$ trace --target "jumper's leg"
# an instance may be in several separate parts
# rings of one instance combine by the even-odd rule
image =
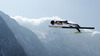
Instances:
[[[79,31],[77,32],[81,32],[82,31],[78,28],[75,28]],[[77,26],[75,27],[80,27],[77,23]]]
[[[77,32],[81,32],[79,28],[75,28],[79,31]]]

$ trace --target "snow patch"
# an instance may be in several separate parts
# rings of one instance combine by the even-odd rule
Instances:
[[[96,34],[100,34],[100,32],[99,31],[95,31],[87,29],[84,29],[85,32],[89,32],[93,34],[91,35],[94,36]]]
[[[39,24],[49,20],[62,20],[62,19],[56,16],[52,17],[46,17],[38,19],[32,18],[28,18],[20,16],[11,17],[13,16],[10,17],[14,19],[18,22],[23,22],[30,23],[34,25],[39,25]]]

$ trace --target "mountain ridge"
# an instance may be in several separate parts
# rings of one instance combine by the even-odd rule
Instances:
[[[15,36],[15,37],[18,42],[22,47],[27,54],[29,56],[41,56],[39,55],[44,56],[49,56],[45,48],[41,42],[37,37],[35,33],[24,27],[18,24],[15,20],[11,18],[6,14],[5,14],[2,12],[0,12],[0,16],[3,18],[7,25],[13,33]],[[46,53],[46,54],[45,55],[45,53]]]

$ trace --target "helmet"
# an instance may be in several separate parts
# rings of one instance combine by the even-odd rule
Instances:
[[[50,23],[53,25],[54,25],[54,21],[53,19]]]
[[[68,23],[67,19],[65,22],[66,23]]]

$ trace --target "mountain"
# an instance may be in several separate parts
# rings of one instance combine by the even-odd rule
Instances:
[[[24,27],[18,24],[15,20],[11,18],[6,14],[4,14],[4,13],[0,11],[0,42],[1,40],[0,45],[1,53],[5,56],[27,56],[25,55],[30,56],[49,56],[47,51],[46,51],[45,47],[38,38],[35,33]]]
[[[50,56],[100,56],[100,52],[99,54],[100,50],[100,32],[91,30],[82,30],[82,32],[86,32],[88,33],[76,34],[65,34],[68,33],[72,33],[76,31],[75,29],[71,30],[73,29],[66,29],[50,28],[47,26],[51,23],[48,23],[52,20],[57,20],[57,19],[58,18],[59,21],[60,20],[62,19],[58,17],[48,17],[44,18],[36,19],[30,19],[25,17],[17,16],[19,17],[15,16],[17,17],[13,17],[19,24],[26,27],[32,31],[35,32],[38,37],[44,45],[46,47],[47,51],[48,52]],[[37,23],[39,24],[36,24]]]
[[[18,42],[12,31],[10,29],[6,24],[2,17],[0,15],[0,56],[27,56],[27,55],[24,50]]]

